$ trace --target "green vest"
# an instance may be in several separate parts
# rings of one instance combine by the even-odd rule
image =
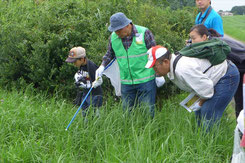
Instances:
[[[153,69],[154,68],[149,69],[145,68],[145,66],[148,60],[147,48],[146,47],[144,39],[145,32],[147,28],[135,25],[137,30],[136,36],[133,37],[133,40],[131,45],[127,51],[125,49],[122,42],[121,38],[118,37],[114,31],[111,36],[111,41],[112,47],[115,53],[117,61],[119,66],[121,83],[124,84],[138,84],[147,82],[154,79],[155,77],[155,73]]]

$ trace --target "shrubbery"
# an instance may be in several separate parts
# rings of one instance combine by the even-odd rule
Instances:
[[[236,15],[244,15],[245,13],[245,6],[234,6],[233,8],[232,6],[231,12]]]
[[[54,0],[50,1],[24,0],[0,2],[0,25],[1,29],[0,34],[0,85],[9,88],[19,88],[32,83],[34,87],[40,90],[48,90],[51,92],[57,91],[66,96],[74,95],[73,76],[76,71],[74,67],[64,62],[68,54],[69,49],[75,46],[82,46],[86,48],[88,57],[99,65],[107,49],[108,39],[110,33],[107,29],[110,16],[116,12],[124,12],[136,24],[148,27],[153,33],[158,44],[163,45],[173,50],[180,50],[184,45],[184,41],[187,37],[187,34],[194,22],[193,8],[188,8],[173,11],[163,3],[149,0],[142,1],[132,0],[86,0],[82,1],[78,0]],[[164,87],[164,89],[173,89]],[[173,91],[168,90],[164,92]]]

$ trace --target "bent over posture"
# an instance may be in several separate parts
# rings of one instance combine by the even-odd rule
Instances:
[[[191,57],[182,56],[177,63],[175,69],[174,69],[173,65],[176,58],[176,54],[171,54],[165,47],[157,46],[152,48],[147,52],[149,53],[148,62],[145,68],[149,68],[153,67],[157,75],[164,76],[162,75],[167,75],[170,80],[174,83],[181,89],[188,92],[192,92],[201,98],[201,100],[197,107],[200,107],[200,111],[196,111],[196,114],[199,125],[202,120],[204,126],[209,130],[210,127],[221,118],[224,111],[234,95],[238,86],[239,80],[239,73],[236,66],[231,62],[225,60],[219,64],[211,66],[211,63],[206,59],[202,59]]]
[[[99,117],[99,109],[102,105],[103,99],[102,94],[103,96],[102,88],[98,84],[92,85],[92,83],[95,79],[95,72],[98,67],[97,66],[97,65],[86,57],[86,52],[84,48],[82,47],[75,47],[70,50],[68,58],[67,57],[66,62],[71,63],[73,63],[78,69],[78,70],[74,77],[75,79],[75,84],[78,89],[78,92],[75,104],[79,106],[84,99],[85,101],[82,107],[83,111],[82,112],[83,116],[86,117],[88,110],[89,106],[92,104],[94,111],[95,116]],[[86,100],[85,98],[86,96],[92,86],[93,86],[92,95],[87,96]],[[103,78],[99,79],[97,83],[103,83],[102,79]]]

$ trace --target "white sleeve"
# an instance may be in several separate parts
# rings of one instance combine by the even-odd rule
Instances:
[[[200,98],[204,99],[208,99],[212,97],[214,93],[214,86],[213,82],[207,75],[203,73],[199,65],[194,63],[190,63],[192,64],[185,64],[184,67],[182,65],[180,72],[182,72],[175,75],[178,75],[181,81],[185,83],[182,84],[184,84],[192,89]]]

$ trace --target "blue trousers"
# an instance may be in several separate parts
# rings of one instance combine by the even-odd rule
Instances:
[[[103,99],[102,95],[89,95],[86,100],[85,100],[83,105],[82,108],[82,114],[84,118],[87,114],[88,110],[88,108],[91,104],[92,102],[92,106],[94,110],[95,113],[97,111],[95,110],[102,106],[103,100]],[[87,94],[83,94],[81,102],[82,101],[83,101],[86,95]]]
[[[236,66],[231,62],[228,63],[228,68],[226,73],[218,82],[214,87],[214,93],[213,97],[205,101],[202,106],[200,110],[196,112],[196,116],[198,121],[199,126],[202,122],[204,128],[205,127],[207,131],[212,127],[215,122],[219,121],[223,114],[227,106],[230,102],[236,91],[239,83],[240,75],[238,70]]]
[[[130,112],[131,111],[133,107],[138,107],[136,106],[145,107],[149,107],[149,111],[151,116],[154,117],[154,112],[156,93],[156,86],[155,79],[152,80],[144,83],[139,84],[129,85],[125,84],[121,84],[121,90],[123,106],[124,111],[126,111],[128,108]]]

